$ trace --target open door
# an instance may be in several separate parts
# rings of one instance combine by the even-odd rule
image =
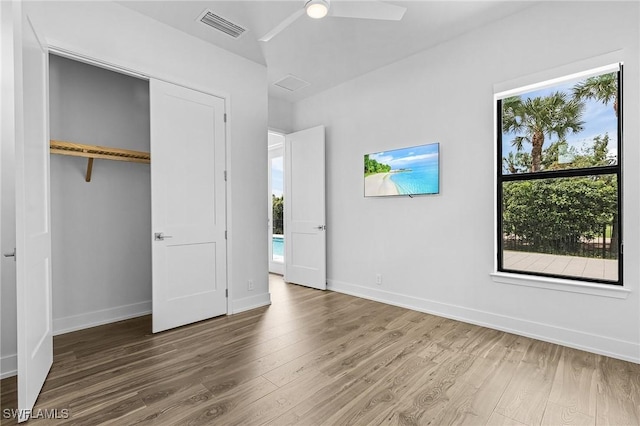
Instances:
[[[19,3],[13,2],[16,37],[21,38],[22,46],[15,51],[16,71],[15,77],[16,115],[16,203],[17,331],[18,397],[19,421],[27,420],[50,369],[53,358],[51,267],[50,201],[49,182],[48,89],[48,57],[27,17],[23,15]]]
[[[226,249],[225,228],[226,220],[224,99],[157,80],[150,80],[151,145],[152,247],[152,286],[153,332],[158,332],[227,313],[226,282]]]
[[[325,209],[325,148],[324,125],[286,135],[285,140],[285,262],[284,281],[326,290],[326,242]]]

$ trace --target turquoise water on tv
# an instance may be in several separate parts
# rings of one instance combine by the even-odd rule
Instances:
[[[392,173],[390,177],[391,181],[396,185],[399,193],[405,195],[409,194],[413,195],[418,194],[432,194],[439,193],[439,175],[437,161],[432,164],[428,164],[417,166],[413,166],[410,171]]]

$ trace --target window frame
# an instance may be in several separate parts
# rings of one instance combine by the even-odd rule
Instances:
[[[582,282],[602,284],[623,287],[623,234],[623,138],[623,64],[619,62],[609,70],[594,69],[579,73],[574,73],[561,78],[522,87],[503,93],[495,94],[494,99],[496,124],[496,214],[495,218],[496,224],[497,249],[496,254],[497,258],[496,268],[497,274],[509,274],[565,280],[572,282]],[[585,277],[581,277],[511,269],[505,269],[503,262],[503,186],[504,182],[527,181],[545,179],[555,179],[575,177],[598,176],[601,175],[615,175],[617,188],[617,208],[618,220],[617,224],[618,240],[618,280],[614,281]],[[537,88],[553,86],[561,82],[588,76],[594,76],[617,72],[618,94],[617,148],[617,156],[615,165],[586,168],[566,169],[521,173],[503,174],[502,125],[502,101],[507,97],[529,92]]]

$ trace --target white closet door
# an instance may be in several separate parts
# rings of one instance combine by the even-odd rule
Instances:
[[[19,3],[14,2],[14,25],[22,27],[22,50],[16,52],[18,71],[22,63],[22,72],[16,72],[16,193],[17,297],[18,395],[19,421],[27,420],[47,376],[53,360],[51,266],[48,110],[48,58],[28,18],[21,14]]]
[[[150,80],[151,133],[151,180],[152,210],[153,332],[158,332],[227,313],[226,282],[225,196],[225,147],[224,100],[213,96],[160,81]]]
[[[325,215],[325,144],[324,125],[286,135],[285,140],[285,194],[284,198],[285,224],[285,281],[320,289],[326,289],[326,248]]]

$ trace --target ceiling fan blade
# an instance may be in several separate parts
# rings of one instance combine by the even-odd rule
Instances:
[[[406,11],[405,7],[390,4],[379,1],[373,1],[359,2],[353,1],[345,2],[336,0],[331,2],[330,11],[331,16],[338,17],[366,19],[389,20],[398,21],[402,19]]]
[[[266,42],[270,40],[291,24],[301,16],[305,13],[305,9],[301,7],[301,9],[297,11],[288,17],[279,24],[274,28],[259,39],[259,41]]]

